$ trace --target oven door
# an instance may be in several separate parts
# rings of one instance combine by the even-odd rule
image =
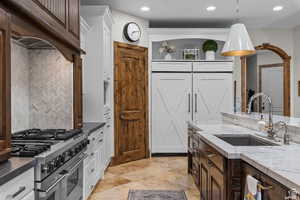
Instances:
[[[66,173],[64,178],[62,182],[62,199],[65,200],[82,200],[83,196],[83,161],[85,157],[81,157],[80,159],[73,163],[75,164],[71,165],[70,164],[70,168],[66,169]]]
[[[61,193],[62,181],[63,181],[65,177],[64,175],[60,175],[60,178],[51,186],[45,191],[38,191],[36,192],[38,200],[61,200]]]

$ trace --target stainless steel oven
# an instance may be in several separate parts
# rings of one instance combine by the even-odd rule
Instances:
[[[44,184],[46,185],[50,185],[49,187],[45,187],[45,189],[42,189],[37,192],[37,199],[40,200],[82,200],[83,196],[83,161],[86,155],[83,153],[81,153],[68,162],[60,168],[57,172],[52,175],[44,180],[43,182],[48,182],[46,181],[51,180],[52,184]],[[55,178],[51,177],[51,176],[55,176]]]
[[[64,178],[61,183],[62,199],[63,200],[82,200],[83,194],[83,159],[81,159],[80,162],[75,163],[77,164],[72,165],[67,169],[66,170],[66,174]]]

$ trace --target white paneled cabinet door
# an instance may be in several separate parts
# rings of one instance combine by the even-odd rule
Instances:
[[[222,122],[221,112],[233,112],[233,86],[232,73],[194,73],[193,76],[193,119],[198,122],[202,124],[214,124]]]
[[[192,73],[152,73],[152,153],[185,153],[187,150],[187,120],[191,120],[192,104]]]

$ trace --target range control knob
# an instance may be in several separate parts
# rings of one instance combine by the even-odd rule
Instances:
[[[54,162],[55,169],[56,168],[58,168],[59,167],[61,163],[59,158],[57,158]]]
[[[69,150],[68,155],[69,156],[73,156],[73,150]]]
[[[63,163],[65,162],[65,153],[59,156],[59,158],[60,162]]]
[[[45,164],[41,166],[41,169],[42,173],[48,173],[49,168],[48,165],[49,164]]]
[[[48,168],[47,173],[49,173],[53,171],[54,169],[54,162],[52,161],[48,163],[47,166]]]

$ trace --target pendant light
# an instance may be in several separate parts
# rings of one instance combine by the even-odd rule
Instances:
[[[255,50],[249,35],[246,28],[244,24],[240,23],[238,23],[239,19],[239,0],[237,0],[237,10],[236,8],[237,16],[237,23],[232,25],[226,42],[224,46],[221,54],[224,56],[245,56],[250,55],[255,53]]]

